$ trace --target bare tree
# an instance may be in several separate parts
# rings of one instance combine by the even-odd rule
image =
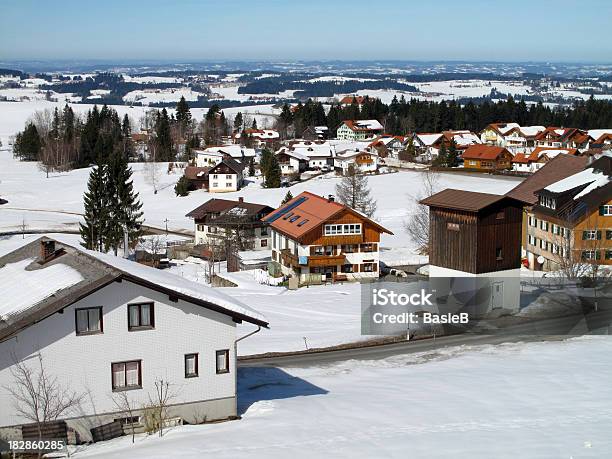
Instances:
[[[415,195],[408,196],[413,202],[415,210],[404,223],[404,227],[412,241],[417,245],[422,254],[429,254],[429,210],[428,206],[421,204],[421,200],[436,193],[439,188],[439,174],[431,170],[427,170],[421,173],[421,190]]]
[[[175,396],[173,392],[171,392],[171,385],[169,381],[161,379],[156,379],[154,383],[155,390],[154,394],[149,394],[149,403],[147,409],[152,419],[153,424],[152,427],[159,432],[159,437],[163,436],[163,430],[168,419],[168,407],[171,401]]]
[[[154,236],[140,238],[139,243],[146,253],[145,257],[145,261],[156,262],[156,255],[163,254],[166,248],[166,239],[158,235],[152,235]]]
[[[154,194],[157,194],[162,171],[160,164],[156,161],[155,146],[153,142],[149,148],[150,154],[145,163],[143,169],[144,178],[146,183],[152,187],[154,191]]]
[[[370,195],[371,191],[368,186],[368,179],[362,174],[352,165],[350,165],[346,174],[336,186],[336,194],[340,202],[353,209],[364,214],[369,217],[372,217],[376,211],[377,206],[376,202]]]
[[[118,410],[123,413],[124,417],[128,418],[130,423],[132,439],[132,443],[136,442],[135,441],[135,432],[134,423],[135,413],[136,409],[135,404],[128,395],[128,392],[123,391],[116,393],[113,397],[113,401]]]
[[[36,424],[38,429],[39,440],[42,436],[42,428],[45,423],[56,420],[60,417],[74,411],[78,410],[85,395],[77,392],[61,384],[56,377],[49,374],[44,365],[42,356],[38,354],[36,363],[31,365],[19,360],[13,354],[13,365],[10,370],[13,377],[13,383],[4,387],[13,399],[15,411],[24,418]]]

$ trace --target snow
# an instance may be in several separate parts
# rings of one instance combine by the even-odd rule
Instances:
[[[164,83],[174,83],[179,84],[183,82],[182,78],[169,77],[153,76],[132,76],[125,74],[123,76],[125,82],[129,82],[142,84],[153,83],[151,84]]]
[[[353,123],[360,128],[362,128],[372,130],[382,130],[383,128],[382,124],[377,120],[357,120]]]
[[[426,146],[430,146],[432,145],[439,140],[442,136],[442,134],[417,134],[417,136],[422,143]]]
[[[610,177],[606,175],[602,172],[596,171],[592,168],[588,168],[548,186],[544,189],[553,193],[561,193],[575,188],[580,186],[590,184],[573,198],[576,199],[586,195],[595,189],[605,185],[610,182]]]
[[[61,235],[57,235],[53,238],[64,244],[75,248],[109,265],[138,278],[190,297],[218,305],[228,310],[262,321],[266,321],[265,317],[257,311],[246,305],[224,294],[218,290],[189,280],[173,274],[147,266],[119,257],[85,249],[72,238],[65,238]]]
[[[528,137],[532,137],[545,130],[545,126],[522,126],[521,128],[520,126],[520,131],[523,135]]]
[[[608,337],[589,337],[556,342],[447,347],[435,351],[395,356],[382,360],[354,360],[305,368],[244,368],[239,370],[238,401],[242,419],[234,422],[173,428],[162,437],[138,435],[134,446],[129,436],[78,448],[75,458],[133,459],[190,458],[304,458],[321,457],[366,458],[380,457],[500,459],[581,458],[612,457],[611,421],[612,401],[612,368],[609,364],[612,342]]]
[[[73,286],[84,279],[77,270],[63,264],[56,264],[38,269],[25,269],[36,261],[32,258],[13,263],[8,263],[0,268],[0,282],[2,293],[2,302],[0,302],[0,320],[4,320],[8,317],[23,311],[37,304],[61,290]]]
[[[159,102],[178,102],[183,96],[186,101],[197,101],[199,96],[204,96],[204,93],[195,92],[189,88],[173,88],[171,89],[153,89],[135,90],[130,92],[123,96],[123,100],[127,102],[139,102],[144,105],[148,105]]]
[[[603,135],[608,134],[612,134],[612,129],[591,129],[593,130],[588,130],[588,134],[593,140],[597,140],[598,139]]]

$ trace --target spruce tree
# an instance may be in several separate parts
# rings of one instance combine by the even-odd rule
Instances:
[[[186,176],[182,175],[176,184],[174,189],[175,191],[176,196],[180,196],[183,197],[188,195],[190,190],[190,183]]]
[[[248,169],[248,173],[250,177],[254,177],[255,175],[255,167],[254,162],[252,159],[249,163]]]
[[[265,188],[279,188],[281,184],[281,178],[282,174],[281,170],[280,165],[276,156],[272,154],[270,161],[268,165],[267,170],[265,177]]]
[[[43,143],[36,127],[33,123],[28,123],[23,132],[21,132],[16,135],[13,147],[13,152],[19,159],[27,161],[37,161],[41,151]]]
[[[253,121],[251,127],[253,129],[258,129],[256,118],[253,118]]]
[[[294,198],[290,190],[288,190],[286,194],[281,203],[281,206],[285,204]]]
[[[89,177],[87,190],[84,196],[84,218],[85,222],[80,224],[80,233],[82,241],[82,245],[88,249],[93,250],[102,251],[106,245],[107,237],[108,211],[108,197],[106,179],[106,166],[103,162],[98,161],[91,171]]]
[[[130,158],[134,153],[133,141],[131,136],[132,134],[131,124],[129,118],[127,114],[125,114],[121,126],[121,132],[123,143],[123,153],[126,158]]]
[[[449,167],[457,167],[459,162],[458,158],[458,154],[455,141],[452,139],[449,146],[448,152],[446,158],[446,166]]]
[[[167,112],[164,107],[161,112],[158,112],[156,123],[156,147],[157,161],[174,161],[174,157],[170,126],[170,120]]]
[[[238,112],[235,117],[233,123],[233,125],[234,131],[238,131],[242,129],[243,123],[243,116],[241,112]]]
[[[443,140],[440,148],[438,152],[438,156],[434,159],[433,164],[436,166],[445,166],[447,163],[447,151],[446,144]]]
[[[261,153],[260,162],[260,170],[263,177],[267,176],[267,172],[271,163],[271,159],[274,155],[271,151],[267,149],[263,149]]]
[[[132,178],[132,171],[128,164],[126,159],[121,152],[115,152],[111,157],[107,170],[107,184],[109,195],[109,226],[107,234],[108,238],[105,248],[107,250],[113,247],[115,255],[124,239],[124,230],[127,230],[129,242],[133,243],[137,240],[141,233],[142,218],[143,214],[142,210],[142,203],[140,202],[138,193],[134,190]]]
[[[183,95],[176,106],[176,120],[180,123],[185,127],[190,123],[192,118],[189,106]]]

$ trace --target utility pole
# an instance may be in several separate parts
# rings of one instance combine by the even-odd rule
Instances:
[[[164,221],[165,225],[165,229],[166,237],[168,236],[168,223],[169,221],[166,217]]]

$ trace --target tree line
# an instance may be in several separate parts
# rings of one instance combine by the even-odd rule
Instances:
[[[394,97],[390,104],[385,104],[378,99],[366,96],[361,106],[355,100],[349,105],[332,104],[327,114],[322,103],[310,100],[303,104],[299,103],[292,110],[286,103],[282,109],[278,122],[278,130],[299,138],[307,126],[327,126],[332,134],[346,119],[376,119],[383,124],[386,133],[394,135],[404,135],[417,132],[441,132],[447,130],[467,130],[478,132],[485,128],[488,124],[498,122],[515,122],[523,126],[534,125],[575,127],[582,129],[604,128],[612,125],[612,103],[606,100],[597,100],[592,97],[585,101],[576,101],[570,106],[553,108],[542,103],[528,105],[524,100],[516,101],[512,97],[496,102],[486,100],[481,103],[469,102],[461,104],[456,101],[446,101],[436,102]]]

